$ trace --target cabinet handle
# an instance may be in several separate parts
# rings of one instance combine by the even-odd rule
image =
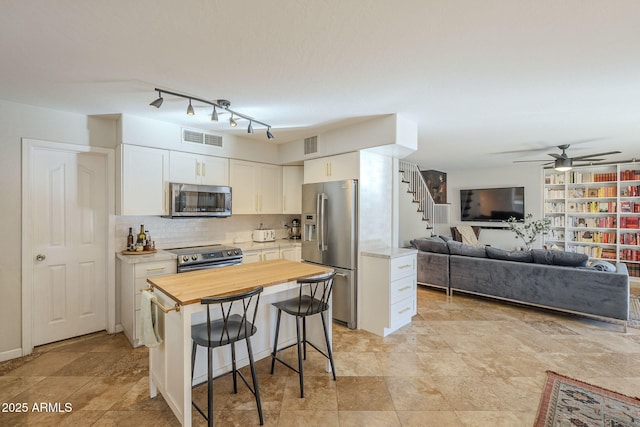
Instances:
[[[161,267],[154,267],[146,268],[146,270],[147,272],[163,270],[167,267],[163,266]]]
[[[286,202],[286,195],[284,195],[283,198],[283,212],[287,211],[286,210],[287,205]]]
[[[201,165],[198,161],[196,164],[196,176],[200,176],[201,175],[200,173]]]
[[[412,309],[408,307],[406,308],[405,308],[399,311],[399,312],[397,313],[402,314],[406,312],[411,310]]]
[[[411,286],[406,286],[398,289],[399,291],[403,291],[408,290],[412,288]]]
[[[201,163],[201,170],[203,178],[205,175],[206,177],[206,165],[205,163]]]
[[[400,266],[397,268],[401,269],[410,268],[412,267],[412,264],[407,264],[405,265]]]

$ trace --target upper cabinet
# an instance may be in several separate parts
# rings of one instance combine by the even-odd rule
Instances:
[[[229,179],[232,190],[232,208],[233,214],[282,214],[282,167],[274,165],[236,160],[230,160]]]
[[[118,196],[116,209],[119,215],[164,215],[168,213],[167,208],[169,169],[169,151],[167,150],[124,144],[120,144],[117,150],[117,166],[119,170],[116,176],[118,180],[117,185]]]
[[[359,176],[359,156],[358,152],[352,152],[339,155],[331,156],[304,161],[304,183],[335,181],[350,179],[357,179]]]
[[[287,214],[301,214],[302,210],[301,207],[302,203],[301,199],[304,170],[302,166],[282,166],[283,198],[282,213]]]
[[[170,181],[173,182],[193,184],[220,185],[229,185],[229,160],[225,158],[203,155],[174,151],[170,151]]]

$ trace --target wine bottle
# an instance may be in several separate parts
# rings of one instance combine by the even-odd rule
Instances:
[[[129,228],[129,233],[127,237],[127,250],[131,250],[134,244],[134,238],[132,232],[132,227]]]
[[[140,228],[140,232],[137,236],[137,244],[140,245],[144,246],[146,237],[144,229],[144,225],[141,225]]]

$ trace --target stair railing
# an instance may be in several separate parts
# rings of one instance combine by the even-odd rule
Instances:
[[[399,162],[399,170],[402,175],[402,181],[408,184],[408,192],[413,194],[413,202],[418,204],[417,211],[422,213],[422,220],[426,222],[426,228],[432,230],[435,217],[435,203],[433,199],[422,174],[417,165],[401,160]]]

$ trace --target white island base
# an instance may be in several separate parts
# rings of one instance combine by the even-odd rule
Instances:
[[[165,314],[158,310],[160,330],[163,341],[159,346],[149,349],[150,396],[155,397],[159,391],[183,426],[191,426],[192,422],[191,342],[191,324],[204,323],[206,319],[205,306],[199,303],[180,306],[180,311],[172,311]],[[274,344],[277,310],[271,303],[297,296],[299,285],[295,281],[265,287],[261,295],[256,320],[257,333],[251,338],[255,361],[270,357]],[[279,338],[279,347],[294,343],[296,339],[295,320],[294,316],[282,315]],[[325,339],[320,316],[312,316],[307,321],[308,338],[321,349],[326,352]],[[214,376],[229,372],[231,368],[231,351],[230,346],[214,349]],[[207,377],[206,361],[207,355],[206,349],[198,347],[193,385],[205,382]],[[236,344],[236,358],[238,368],[249,364],[245,344],[240,342]],[[158,301],[165,307],[173,307],[176,302],[156,288],[154,292]],[[331,307],[326,315],[328,319],[332,318]],[[328,330],[330,343],[332,339],[331,326]],[[327,373],[331,367],[327,361]]]

